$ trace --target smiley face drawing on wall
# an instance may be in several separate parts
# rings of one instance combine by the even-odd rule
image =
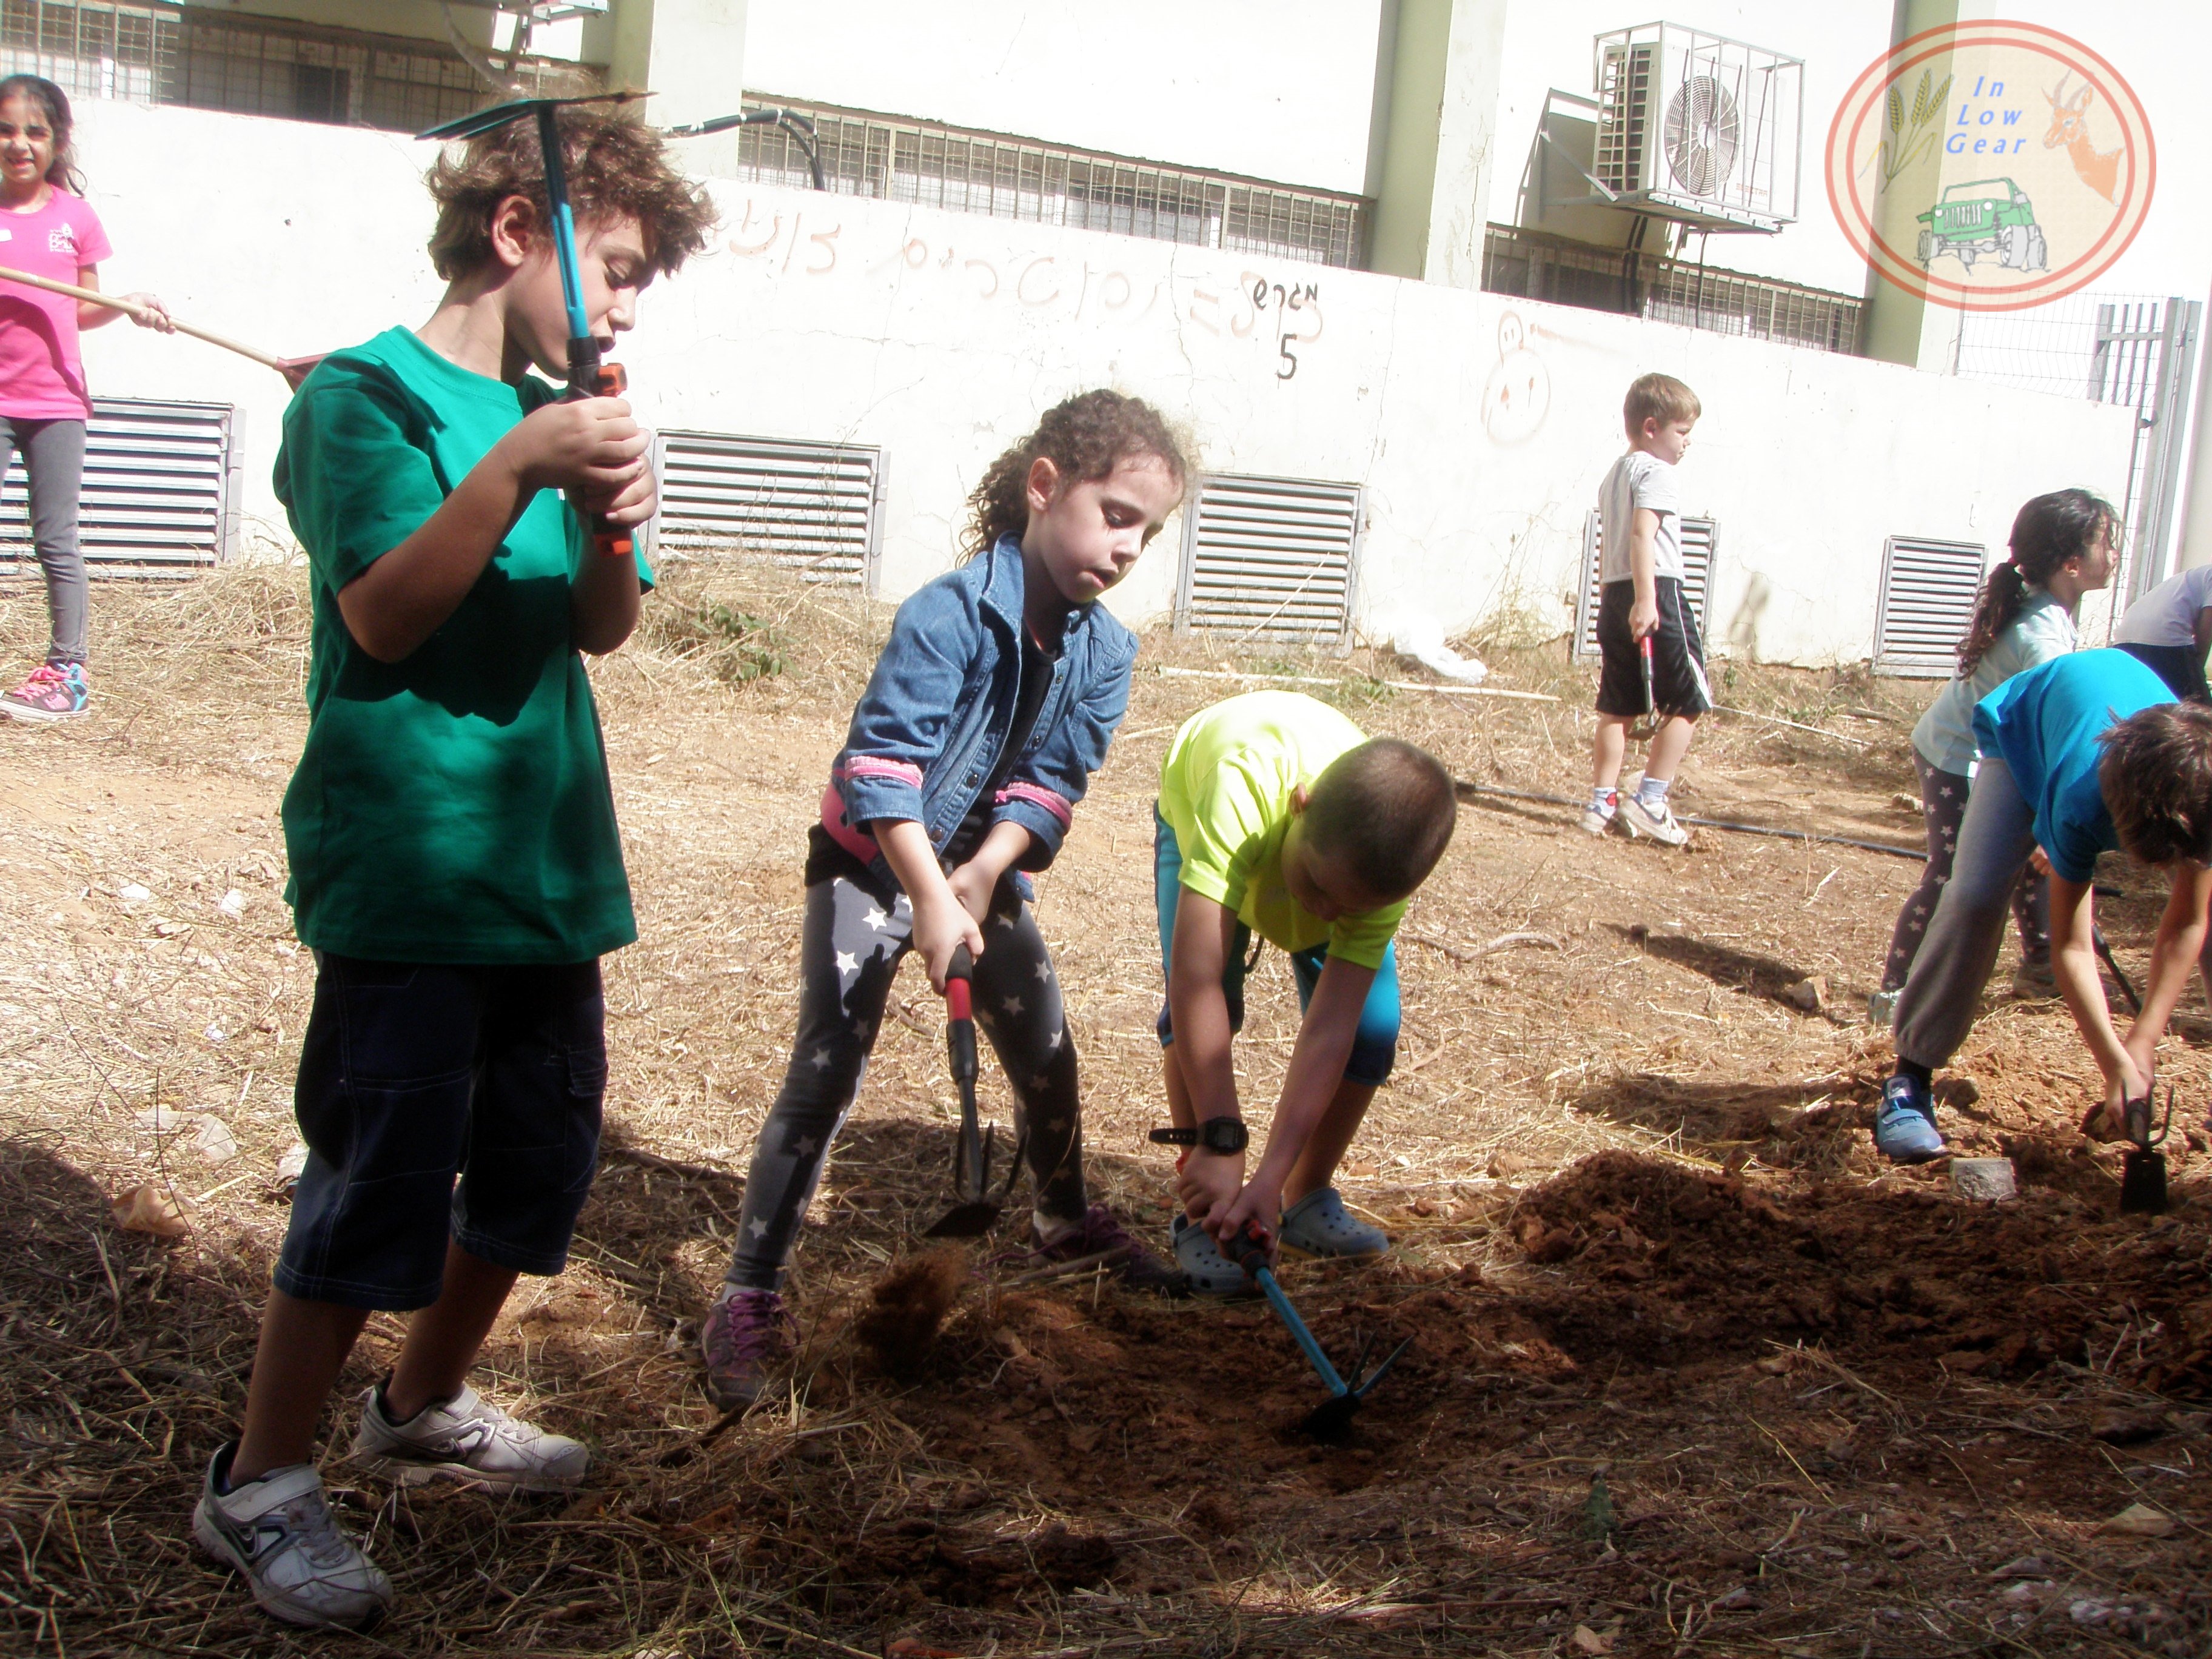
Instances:
[[[1542,358],[1527,346],[1527,329],[1517,313],[1508,310],[1500,319],[1498,331],[1498,361],[1487,377],[1482,397],[1482,422],[1492,441],[1509,446],[1524,442],[1538,431],[1548,413],[1551,392],[1549,372]]]

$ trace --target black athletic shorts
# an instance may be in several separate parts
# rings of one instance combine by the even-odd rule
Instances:
[[[1659,627],[1653,639],[1653,702],[1664,714],[1695,718],[1713,706],[1704,670],[1704,651],[1696,616],[1684,598],[1680,580],[1663,576],[1655,579]],[[1632,719],[1653,711],[1646,701],[1639,647],[1629,633],[1629,614],[1633,603],[1634,584],[1630,579],[1607,583],[1602,589],[1596,632],[1601,655],[1601,669],[1595,707],[1599,714]]]

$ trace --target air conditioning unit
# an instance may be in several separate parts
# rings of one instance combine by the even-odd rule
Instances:
[[[1802,61],[1744,43],[1662,21],[1597,36],[1594,62],[1599,106],[1594,181],[1612,205],[1708,231],[1775,232],[1797,217],[1802,108]]]

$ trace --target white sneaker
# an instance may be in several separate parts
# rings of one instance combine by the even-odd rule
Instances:
[[[244,1574],[256,1601],[273,1617],[293,1625],[367,1631],[380,1620],[393,1596],[387,1576],[341,1530],[330,1513],[321,1479],[312,1465],[298,1464],[278,1468],[224,1494],[217,1490],[218,1472],[228,1469],[236,1443],[222,1447],[211,1459],[193,1519],[193,1536],[204,1551]]]
[[[1869,1022],[1870,1026],[1879,1029],[1889,1029],[1893,1024],[1895,1009],[1901,992],[1894,990],[1872,992],[1868,998]]]
[[[1608,815],[1593,806],[1585,809],[1581,819],[1581,827],[1584,832],[1594,837],[1601,838],[1609,833],[1615,822],[1617,814]]]
[[[380,1384],[365,1393],[361,1425],[349,1455],[352,1461],[374,1472],[410,1482],[437,1475],[513,1492],[564,1492],[580,1485],[589,1471],[589,1450],[579,1441],[537,1430],[483,1400],[467,1385],[451,1399],[431,1404],[407,1422],[394,1424],[385,1413]]]
[[[1656,814],[1638,796],[1624,792],[1618,814],[1632,837],[1645,836],[1668,847],[1683,847],[1689,838],[1689,831],[1676,820],[1670,805],[1662,801]]]

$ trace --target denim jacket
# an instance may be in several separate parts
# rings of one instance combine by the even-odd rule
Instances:
[[[899,606],[889,639],[856,708],[823,800],[823,826],[840,845],[887,873],[872,836],[861,827],[876,819],[918,821],[941,854],[996,769],[1018,708],[1025,572],[1019,544],[1010,536],[973,560],[926,585]],[[1127,708],[1137,636],[1095,602],[1068,612],[1048,689],[1026,743],[992,803],[991,823],[1017,822],[1030,833],[1032,845],[1018,862],[1024,872],[1049,866]]]

